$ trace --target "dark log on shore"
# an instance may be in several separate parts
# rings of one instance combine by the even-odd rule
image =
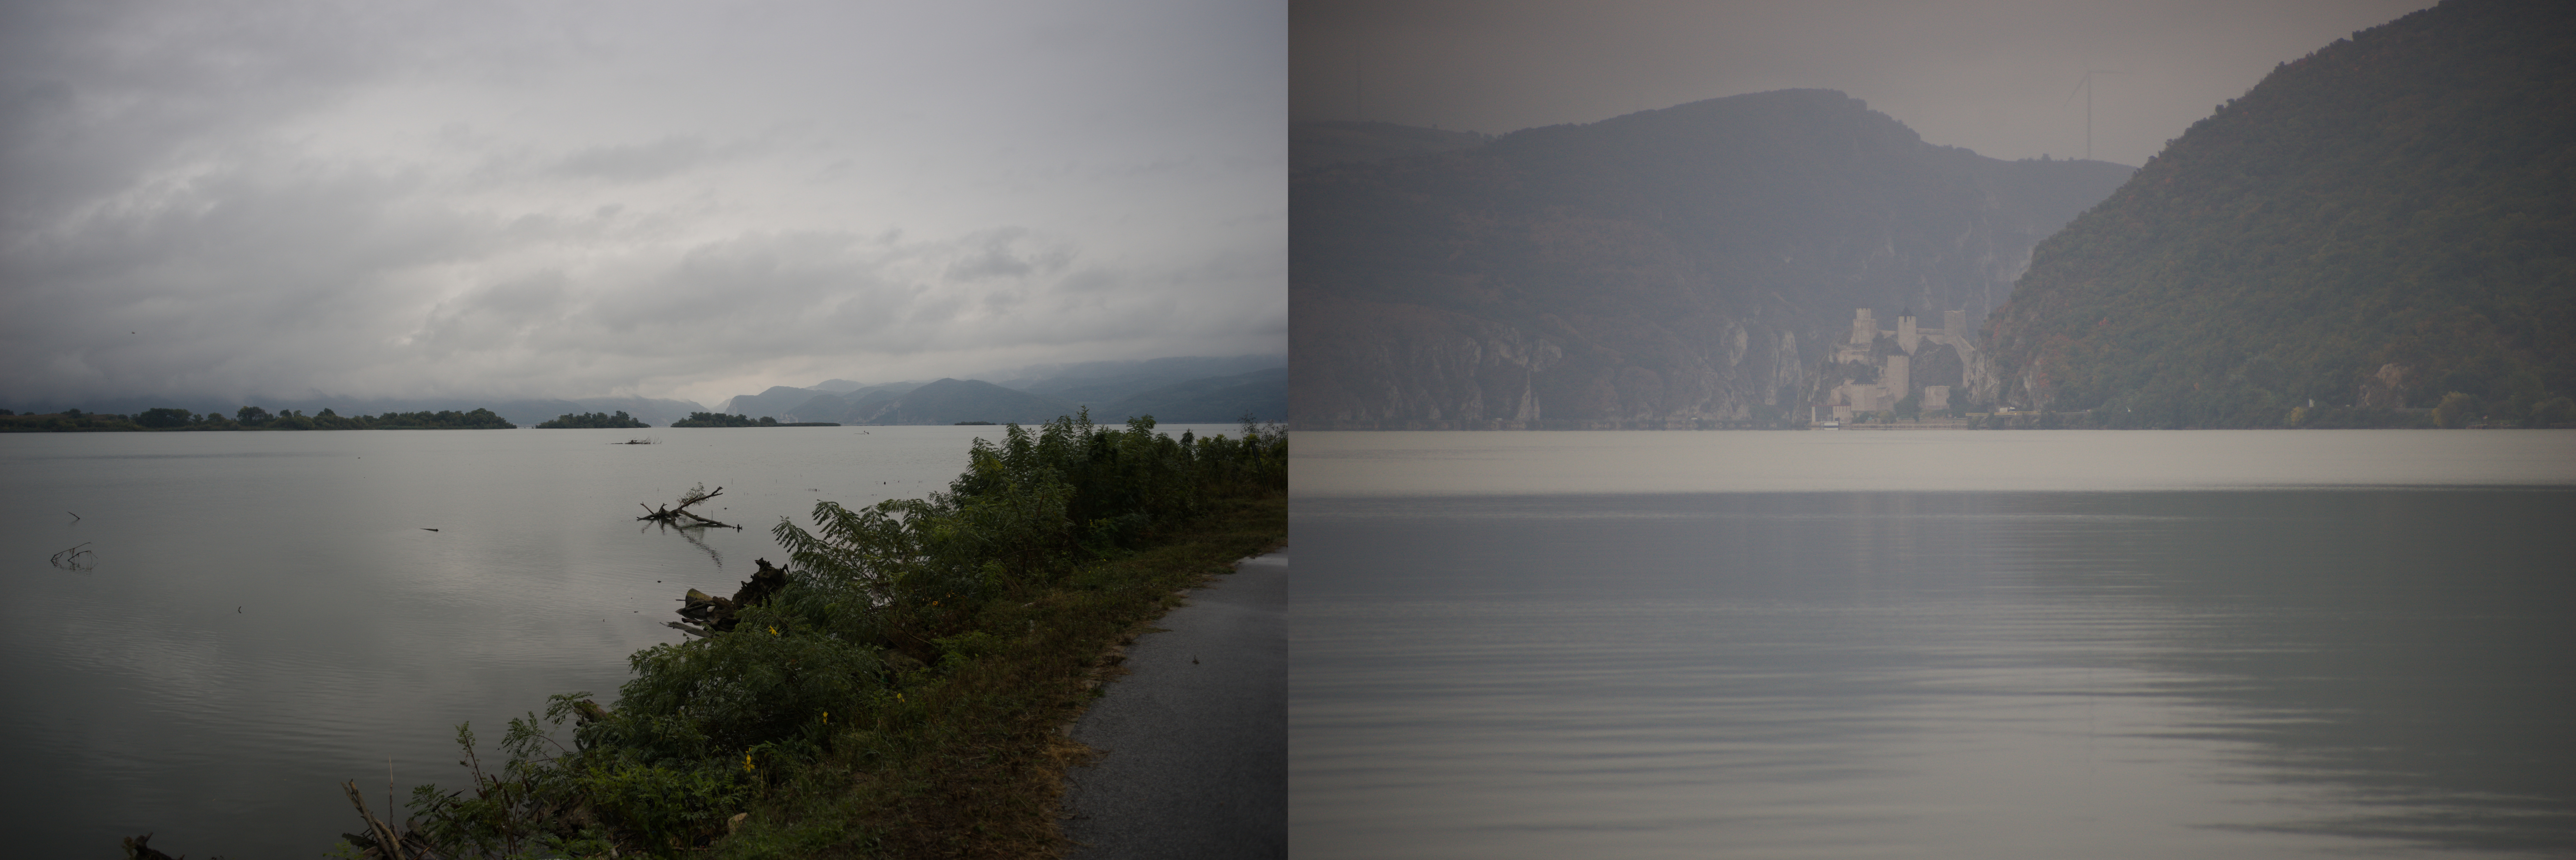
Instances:
[[[713,596],[693,588],[688,590],[681,600],[685,605],[675,612],[692,623],[666,622],[669,626],[701,637],[732,630],[737,622],[735,616],[741,607],[764,602],[787,585],[786,572],[764,559],[756,559],[757,570],[751,579],[742,583],[732,598]]]

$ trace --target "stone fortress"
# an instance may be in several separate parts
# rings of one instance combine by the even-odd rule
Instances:
[[[1881,329],[1870,308],[1857,308],[1848,339],[1836,348],[1832,360],[1837,365],[1867,365],[1875,374],[1844,374],[1846,379],[1861,375],[1874,375],[1874,381],[1846,381],[1823,391],[1815,405],[1818,412],[1830,407],[1833,421],[1847,423],[1855,416],[1892,409],[1907,396],[1919,396],[1918,405],[1924,413],[1950,409],[1953,389],[1964,389],[1980,364],[1963,311],[1945,311],[1942,328],[1923,328],[1911,314],[1898,316],[1894,331]]]

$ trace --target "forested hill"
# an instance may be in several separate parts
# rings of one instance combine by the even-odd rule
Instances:
[[[2283,64],[2247,93],[2187,130],[2106,201],[2039,246],[2011,301],[1988,326],[1988,347],[2005,400],[2062,409],[2105,407],[2111,423],[2144,426],[2245,426],[2350,421],[2349,408],[2432,407],[2447,397],[2498,423],[2527,424],[2555,398],[2576,393],[2576,79],[2576,4],[2543,0],[2450,0]]]
[[[1926,142],[1902,124],[1837,91],[1789,90],[1708,100],[1581,125],[1521,130],[1469,148],[1300,171],[1291,177],[1291,413],[1293,426],[1637,427],[1803,418],[1819,369],[1851,331],[1856,307],[1893,322],[1907,309],[1937,325],[1952,310],[1974,323],[2004,299],[2038,241],[2117,188],[2133,169],[2103,162],[2004,161]]]

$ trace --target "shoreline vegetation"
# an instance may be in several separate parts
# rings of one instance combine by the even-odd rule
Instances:
[[[329,407],[309,416],[295,409],[272,415],[262,407],[244,406],[232,416],[211,412],[200,415],[176,408],[155,408],[131,415],[88,413],[70,408],[58,413],[19,415],[0,409],[0,432],[101,432],[295,430],[393,430],[514,429],[518,426],[483,407],[466,412],[454,411],[389,412],[376,416],[341,416]]]
[[[467,778],[463,788],[415,787],[405,813],[371,809],[351,790],[363,827],[335,846],[334,856],[428,858],[648,856],[779,857],[1060,856],[1069,846],[1056,817],[1066,769],[1091,754],[1065,732],[1118,667],[1120,650],[1194,586],[1286,541],[1287,431],[1245,419],[1240,437],[1159,434],[1144,416],[1120,429],[1093,425],[1085,412],[1032,428],[1007,425],[1000,443],[977,438],[949,491],[852,510],[819,501],[810,513],[811,531],[783,516],[771,532],[790,555],[785,568],[768,564],[729,599],[691,589],[677,626],[691,637],[637,652],[612,708],[582,691],[551,696],[543,709],[509,721],[497,767],[483,761],[470,723],[456,729]]]

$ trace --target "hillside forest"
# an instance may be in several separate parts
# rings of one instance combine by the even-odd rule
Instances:
[[[2106,200],[2039,245],[2011,300],[1986,327],[2002,401],[2044,410],[2090,410],[2097,427],[2432,426],[2547,426],[2576,420],[2576,16],[2566,4],[2509,0],[2451,0],[2282,64],[2243,97],[2218,105]]]

